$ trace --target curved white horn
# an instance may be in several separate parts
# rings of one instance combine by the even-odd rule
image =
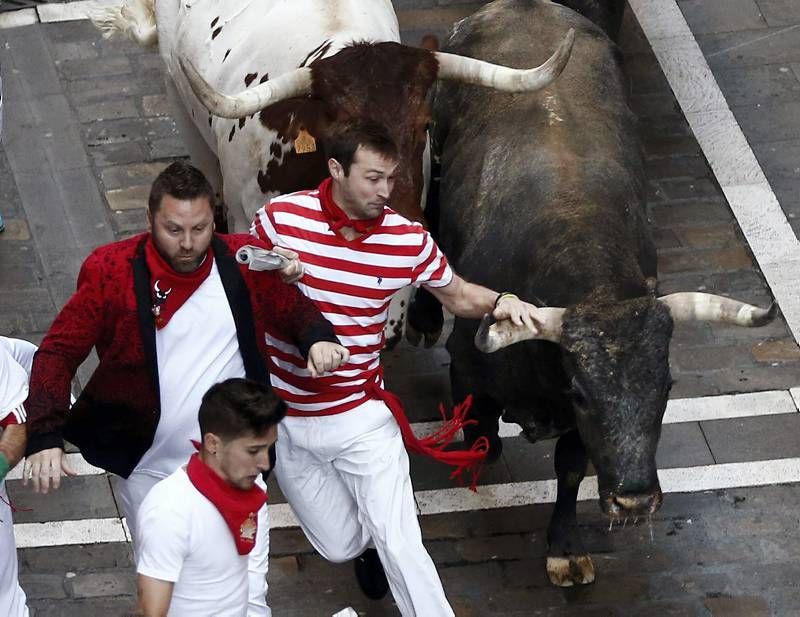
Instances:
[[[311,68],[305,67],[286,73],[257,86],[234,95],[228,95],[218,92],[206,81],[189,60],[179,58],[179,63],[194,93],[204,106],[213,114],[220,117],[232,119],[242,118],[258,112],[268,106],[286,99],[306,95],[311,92],[312,80]]]
[[[659,300],[668,306],[674,321],[707,321],[718,322],[750,327],[759,327],[771,322],[777,314],[777,306],[774,302],[766,309],[722,296],[698,292],[679,292],[660,297]]]
[[[517,326],[507,319],[496,323],[489,314],[484,315],[474,340],[477,348],[484,353],[491,353],[503,348],[522,341],[535,339],[542,340],[547,340],[558,343],[560,340],[564,313],[566,309],[548,307],[538,309],[545,314],[545,320],[536,322],[537,331],[533,331],[525,326]]]
[[[575,36],[574,29],[570,29],[553,55],[539,67],[528,69],[515,69],[471,58],[443,52],[434,52],[439,64],[438,78],[461,81],[509,92],[528,92],[546,87],[559,76],[569,59]]]

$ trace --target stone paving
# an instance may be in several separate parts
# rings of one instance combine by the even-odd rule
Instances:
[[[5,146],[0,152],[0,207],[9,228],[0,238],[0,332],[37,341],[71,292],[81,259],[95,246],[142,231],[147,185],[164,165],[185,153],[166,105],[159,58],[131,44],[104,41],[86,20],[0,30],[0,54],[6,99]],[[544,536],[550,505],[423,517],[425,537],[459,617],[486,615],[800,615],[800,595],[796,590],[800,489],[795,485],[668,496],[653,523],[610,529],[594,503],[579,504],[581,522],[599,574],[594,586],[559,591],[546,585],[543,566]],[[659,291],[707,290],[766,305],[772,297],[642,34],[629,12],[622,41],[633,106],[640,116],[648,171],[650,213],[659,250]],[[790,219],[800,186],[797,106],[800,94],[796,5],[792,0],[726,0],[723,4],[687,0],[679,2]],[[671,351],[675,398],[787,388],[798,385],[800,351],[781,319],[755,331],[700,323],[677,330]],[[134,592],[130,552],[125,543],[20,550],[22,577],[35,616],[122,615],[132,606]],[[327,616],[349,604],[368,616],[397,614],[389,600],[374,604],[359,597],[349,564],[334,566],[319,559],[296,529],[272,532],[271,602],[277,616]],[[798,456],[798,413],[779,416],[665,425],[658,459],[661,468]],[[414,420],[433,419],[437,402],[448,398],[447,354],[441,345],[433,350],[416,350],[404,345],[385,355],[390,386],[405,399]],[[30,512],[18,512],[17,523],[118,516],[109,477],[90,476],[68,481],[59,493],[41,499],[10,482],[11,497]],[[428,32],[444,41],[451,23],[481,5],[450,0],[395,0],[405,42],[415,44]],[[532,446],[519,438],[506,439],[503,459],[484,472],[483,484],[552,478],[552,442]],[[417,490],[450,486],[445,470],[414,457],[411,473]],[[272,502],[283,501],[279,491],[271,490]]]
[[[800,3],[790,0],[727,0],[723,2],[704,2],[700,0],[679,0],[679,5],[693,31],[718,83],[778,198],[796,234],[800,231],[800,194],[797,187],[800,182]]]

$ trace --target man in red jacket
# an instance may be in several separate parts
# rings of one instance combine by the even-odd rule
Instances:
[[[134,537],[137,509],[152,486],[178,469],[194,451],[190,440],[200,440],[197,417],[202,394],[215,384],[231,377],[246,377],[268,385],[266,335],[289,338],[315,375],[337,368],[349,355],[312,301],[284,281],[301,273],[293,253],[283,253],[291,259],[282,273],[253,271],[235,261],[235,251],[247,244],[259,245],[250,235],[216,235],[213,220],[213,190],[200,172],[185,162],[175,162],[156,178],[149,199],[150,232],[96,249],[82,265],[77,290],[53,322],[34,359],[28,403],[28,457],[23,475],[40,493],[59,486],[61,473],[71,474],[63,453],[64,439],[76,444],[88,462],[120,476],[117,495]],[[265,506],[260,512],[259,541],[251,556],[250,615],[269,616],[265,600],[268,536]],[[98,352],[99,365],[68,414],[71,380],[94,346]]]

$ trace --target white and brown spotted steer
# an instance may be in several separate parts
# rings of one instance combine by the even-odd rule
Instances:
[[[423,218],[428,116],[427,93],[437,78],[463,81],[511,92],[532,91],[546,86],[558,76],[568,60],[573,38],[570,32],[550,59],[538,68],[521,70],[400,44],[398,20],[389,0],[128,0],[120,7],[100,10],[92,19],[108,35],[121,32],[145,46],[157,43],[166,67],[167,90],[175,118],[194,163],[210,178],[226,204],[231,230],[246,231],[254,214],[272,196],[316,186],[328,173],[322,146],[331,126],[353,119],[369,119],[388,128],[401,152],[401,168],[391,200],[392,208],[415,221]],[[402,315],[391,311],[389,341],[399,339]]]

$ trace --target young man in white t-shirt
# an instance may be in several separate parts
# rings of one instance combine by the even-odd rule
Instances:
[[[26,438],[24,402],[28,395],[28,381],[33,356],[36,350],[36,346],[25,341],[0,336],[0,614],[4,617],[27,617],[29,613],[26,603],[26,597],[18,582],[18,568],[11,510],[4,482],[6,475],[17,464],[24,454]]]
[[[278,424],[285,414],[285,407],[267,385],[250,380],[235,377],[213,386],[203,397],[199,412],[199,420],[202,442],[187,464],[154,486],[143,501],[137,519],[139,614],[145,617],[245,617],[248,605],[248,555],[255,544],[259,512],[267,498],[260,475],[270,469],[269,448],[276,441]]]

